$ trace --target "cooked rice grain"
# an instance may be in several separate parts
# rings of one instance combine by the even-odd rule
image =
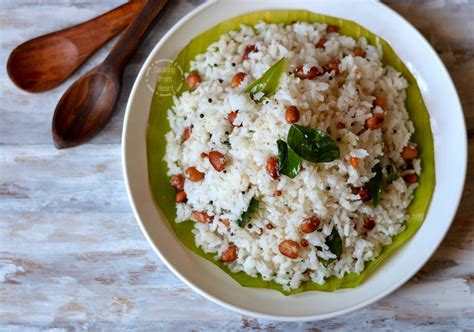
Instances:
[[[364,263],[376,257],[384,245],[390,244],[393,236],[403,231],[408,216],[406,211],[417,183],[407,186],[402,177],[383,187],[380,204],[374,208],[370,203],[363,203],[350,187],[362,187],[374,174],[371,169],[382,158],[403,171],[407,165],[400,155],[402,148],[408,144],[414,129],[405,107],[407,81],[394,68],[382,66],[382,49],[368,44],[364,38],[358,40],[335,33],[327,34],[325,24],[297,23],[290,25],[260,23],[253,27],[242,26],[240,30],[224,35],[191,63],[191,68],[201,75],[202,83],[194,90],[174,99],[174,107],[167,112],[171,130],[166,136],[167,144],[166,161],[171,175],[184,173],[185,169],[192,166],[205,173],[205,179],[199,182],[184,181],[188,200],[186,204],[177,204],[177,223],[193,219],[192,210],[205,211],[215,217],[211,224],[196,223],[193,231],[196,244],[206,252],[215,253],[215,260],[231,244],[238,246],[238,259],[228,265],[232,272],[243,271],[252,276],[260,276],[265,280],[273,280],[289,289],[297,288],[303,281],[310,280],[322,285],[329,276],[341,277],[350,272],[360,273],[364,268]],[[298,124],[328,131],[338,143],[342,158],[332,162],[316,164],[304,161],[302,171],[293,179],[282,175],[277,182],[266,173],[265,162],[270,155],[277,155],[277,139],[286,139],[290,125],[285,120],[285,108],[294,104],[301,111]],[[281,78],[279,88],[274,95],[257,104],[242,90],[283,57],[287,58],[286,69]],[[300,65],[305,73],[313,66],[323,67],[332,58],[340,59],[340,74],[326,73],[310,80],[297,78],[291,73]],[[325,267],[321,261],[336,257],[324,243],[335,227],[343,239],[343,254],[337,261]],[[300,249],[298,260],[284,257],[278,250],[279,243],[287,239],[299,242],[305,238],[310,245]],[[250,221],[251,227],[240,228],[236,223],[255,195],[260,199],[260,207]],[[228,158],[224,172],[217,172],[201,153],[212,150],[222,152]],[[300,233],[302,219],[313,215],[319,216],[322,224],[319,231],[308,234]],[[384,112],[385,119],[382,130],[364,130],[365,121],[376,112]],[[387,96],[387,106],[385,111],[378,106],[371,109],[377,95]],[[231,88],[232,78],[239,71],[247,74],[238,87]],[[242,59],[245,46],[254,43],[258,51],[249,53],[247,61]],[[366,216],[376,221],[375,229],[367,231],[363,225]],[[182,135],[185,128],[193,125],[191,137],[183,143]],[[366,51],[365,57],[353,57],[352,52],[356,46]],[[239,110],[233,126],[227,120],[228,113]],[[316,48],[317,41],[324,36],[327,40],[324,48]],[[359,165],[355,168],[349,162],[350,156],[359,158]],[[418,175],[421,171],[419,160],[414,160],[413,165]],[[231,220],[229,228],[222,226],[221,219]],[[384,143],[391,151],[384,156]],[[280,196],[273,195],[277,189],[282,191]],[[337,129],[340,122],[346,127]],[[266,226],[270,223],[274,226],[270,230]]]

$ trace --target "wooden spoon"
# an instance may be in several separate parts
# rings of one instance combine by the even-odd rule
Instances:
[[[29,92],[41,92],[54,88],[65,80],[95,52],[101,46],[129,24],[142,7],[145,0],[133,0],[100,16],[75,26],[35,38],[20,45],[12,51],[7,63],[7,72],[13,83],[20,88]]]
[[[148,0],[131,24],[126,29],[106,59],[98,66],[82,76],[64,93],[55,110],[52,123],[52,130],[54,142],[57,148],[64,148],[76,146],[90,139],[106,125],[113,111],[118,98],[121,86],[121,79],[123,70],[144,37],[146,32],[167,2],[167,0]]]

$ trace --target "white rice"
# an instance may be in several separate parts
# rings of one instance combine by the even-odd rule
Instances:
[[[205,174],[205,178],[198,182],[185,181],[184,190],[189,201],[177,205],[177,223],[194,219],[192,211],[206,211],[215,218],[210,224],[195,223],[195,243],[206,252],[215,253],[215,260],[232,243],[238,248],[238,258],[228,266],[234,272],[243,271],[249,275],[275,281],[288,289],[296,288],[304,281],[310,280],[322,285],[329,276],[341,277],[350,272],[361,273],[366,261],[374,259],[385,245],[390,244],[393,236],[403,231],[407,215],[406,211],[417,183],[409,185],[400,177],[410,172],[401,156],[402,148],[408,144],[414,129],[404,105],[407,82],[395,69],[381,65],[382,50],[368,44],[364,38],[358,40],[335,33],[326,33],[326,24],[297,23],[290,25],[260,24],[253,27],[241,26],[241,30],[224,35],[193,61],[190,68],[199,72],[203,81],[193,92],[186,92],[174,100],[174,107],[167,113],[172,130],[166,135],[167,143],[166,159],[170,175],[183,174],[186,168],[193,166]],[[267,158],[278,153],[276,140],[286,140],[290,125],[285,120],[285,108],[290,105],[296,105],[302,114],[297,124],[327,130],[338,143],[342,158],[326,163],[303,162],[304,169],[293,179],[282,175],[278,181],[271,178],[265,168]],[[372,204],[362,202],[359,196],[352,193],[351,187],[362,187],[374,174],[371,169],[380,159],[389,161],[399,169],[397,181],[383,187],[380,204],[374,208]],[[246,86],[259,77],[282,57],[287,57],[286,70],[280,80],[279,88],[275,94],[259,103],[254,102],[244,90]],[[323,67],[334,56],[341,60],[339,76],[329,72],[314,79],[300,79],[289,73],[302,64],[305,72],[312,66]],[[325,267],[320,260],[336,258],[324,242],[333,229],[337,229],[343,241],[343,254],[336,262]],[[310,243],[306,248],[300,247],[298,259],[290,259],[281,254],[278,247],[281,242],[288,239],[299,242],[304,238]],[[217,172],[206,158],[201,158],[200,153],[216,150],[224,154],[228,161],[224,172]],[[260,205],[250,222],[251,228],[238,226],[236,222],[247,209],[253,196],[259,197]],[[315,214],[323,223],[319,231],[304,235],[300,230],[302,219]],[[364,130],[365,121],[376,112],[384,112],[385,119],[382,130]],[[238,72],[246,72],[247,76],[238,88],[230,88],[231,77]],[[372,106],[376,95],[387,95],[388,106],[385,110]],[[249,54],[249,60],[242,60],[245,45],[255,44],[258,51]],[[367,216],[376,221],[376,227],[368,232],[362,225]],[[228,113],[239,109],[235,124],[242,127],[232,127],[227,120]],[[351,52],[356,45],[366,51],[366,57],[354,57]],[[192,135],[183,143],[183,129],[192,125]],[[351,156],[361,159],[356,169],[348,163]],[[315,48],[316,44],[323,35],[327,40],[324,48]],[[229,230],[220,222],[223,218],[231,220]],[[418,160],[413,163],[415,172],[420,174],[420,164]],[[347,124],[345,129],[335,128],[339,122]],[[384,156],[384,142],[391,152]],[[274,194],[276,189],[283,192],[278,198]],[[269,222],[275,226],[270,230],[265,227]]]

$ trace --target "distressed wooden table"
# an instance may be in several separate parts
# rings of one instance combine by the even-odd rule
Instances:
[[[195,293],[174,276],[154,254],[137,226],[128,203],[123,182],[120,157],[121,131],[125,104],[137,72],[147,55],[165,32],[180,18],[202,2],[197,0],[172,1],[162,18],[139,50],[125,72],[124,85],[116,113],[105,130],[90,143],[77,148],[59,151],[53,147],[50,130],[51,118],[55,105],[66,88],[76,77],[98,63],[112,47],[110,43],[72,78],[60,87],[44,94],[27,94],[14,87],[6,76],[5,65],[9,52],[21,42],[41,34],[69,26],[95,16],[121,3],[121,1],[81,0],[1,0],[0,5],[0,236],[0,330],[61,330],[81,329],[202,330],[269,329],[276,330],[337,329],[360,330],[375,329],[458,330],[474,328],[473,284],[474,280],[473,230],[474,212],[474,139],[470,140],[469,174],[461,205],[450,231],[433,257],[416,276],[396,292],[366,308],[338,318],[320,322],[297,323],[281,323],[250,318],[221,308]],[[474,129],[474,1],[465,0],[390,1],[386,3],[407,18],[428,38],[447,66],[455,82],[462,100],[468,127]]]

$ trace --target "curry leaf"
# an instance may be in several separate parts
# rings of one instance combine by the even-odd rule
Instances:
[[[397,176],[397,172],[396,171],[395,166],[391,165],[387,165],[385,168],[386,174],[384,179],[387,184],[389,184],[396,180]]]
[[[248,207],[246,211],[242,213],[241,218],[237,221],[238,225],[242,228],[249,222],[252,216],[257,210],[259,206],[259,201],[253,197],[250,202]]]
[[[372,199],[372,205],[375,207],[379,204],[380,200],[380,196],[383,176],[382,171],[382,167],[380,163],[378,163],[373,167],[372,172],[376,173],[374,177],[373,177],[366,183],[365,187],[369,192],[370,195]]]
[[[337,258],[340,258],[342,254],[343,250],[342,245],[342,240],[336,228],[337,227],[334,227],[331,233],[326,239],[325,243],[329,248],[331,252],[337,256]]]
[[[267,97],[273,94],[277,90],[279,83],[280,78],[285,68],[286,58],[282,58],[276,63],[267,70],[262,76],[246,87],[245,92],[250,94],[252,98],[256,101],[260,101],[263,97]],[[256,100],[254,96],[260,92],[264,95]]]
[[[319,258],[319,259],[323,265],[325,267],[327,267],[333,262],[337,260],[335,258],[325,259]]]
[[[327,267],[333,262],[340,258],[342,254],[343,250],[342,245],[342,240],[336,228],[333,228],[332,232],[331,233],[326,239],[325,243],[329,248],[331,252],[337,256],[337,259],[335,258],[331,258],[327,259],[319,258],[319,261],[324,265],[322,266]]]
[[[277,140],[278,151],[279,163],[279,169],[280,173],[286,175],[291,178],[294,178],[299,172],[301,168],[302,160],[287,144],[287,143],[282,140]]]
[[[326,132],[322,130],[296,125],[292,125],[289,130],[287,139],[289,147],[292,148],[295,153],[304,159],[315,163],[324,162],[330,162],[340,157],[339,148],[336,141]]]

